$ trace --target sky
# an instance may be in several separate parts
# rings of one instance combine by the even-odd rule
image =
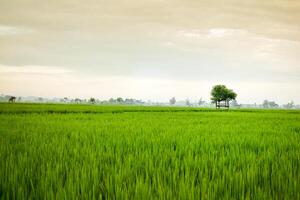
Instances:
[[[209,102],[211,88],[217,84],[224,84],[238,94],[237,101],[241,103],[260,103],[265,99],[273,100],[281,104],[292,101],[300,104],[300,0],[130,0],[0,0],[0,93],[18,96],[28,96],[86,98],[93,97],[101,99],[121,97],[157,101],[167,101],[174,96],[178,100],[188,99],[195,101],[201,98]]]

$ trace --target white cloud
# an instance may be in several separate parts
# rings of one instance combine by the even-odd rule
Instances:
[[[12,35],[25,34],[32,33],[33,31],[32,29],[24,28],[25,27],[10,26],[4,25],[0,25],[0,36],[7,36]]]
[[[239,36],[249,33],[247,31],[238,29],[223,29],[219,28],[217,29],[210,29],[206,35],[209,38],[220,38],[224,37]]]
[[[214,29],[202,30],[195,29],[193,30],[181,30],[176,33],[176,36],[179,37],[187,38],[200,39],[213,39],[229,37],[234,37],[246,35],[248,32],[244,30],[238,29],[230,29],[216,28],[212,28]]]
[[[23,74],[64,74],[72,72],[72,71],[61,67],[53,66],[42,66],[32,65],[18,66],[14,66],[0,65],[0,73],[4,73]]]

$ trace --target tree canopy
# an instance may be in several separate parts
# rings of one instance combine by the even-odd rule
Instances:
[[[91,97],[89,100],[90,103],[94,104],[96,102],[95,98]]]
[[[218,103],[222,101],[228,102],[235,99],[237,95],[233,90],[229,89],[224,85],[215,85],[212,90],[211,93],[211,99],[213,102],[214,103]]]

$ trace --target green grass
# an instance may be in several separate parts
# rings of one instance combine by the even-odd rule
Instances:
[[[44,104],[0,104],[0,199],[162,199],[300,199],[300,111],[276,110],[233,110],[221,112],[209,109],[157,107],[116,106],[63,105]]]

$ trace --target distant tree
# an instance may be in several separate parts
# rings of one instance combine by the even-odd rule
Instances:
[[[117,100],[118,103],[123,103],[125,101],[120,97],[118,97]]]
[[[235,100],[237,95],[233,90],[229,89],[224,85],[215,85],[212,90],[211,93],[211,99],[214,104],[215,102],[216,108],[225,107],[229,108],[229,103],[231,100]],[[225,104],[223,105],[220,103],[224,101]]]
[[[204,104],[206,103],[204,102],[206,101],[202,100],[202,96],[198,102],[199,107],[200,106]]]
[[[130,99],[126,98],[124,101],[125,104],[135,104],[135,100],[134,99]]]
[[[109,100],[109,104],[110,102],[111,104],[116,102],[115,101],[113,98],[110,98]]]
[[[131,98],[130,99],[126,98],[125,100],[121,101],[122,102],[125,104],[140,104],[138,105],[143,104],[145,103],[141,100],[139,100]]]
[[[78,98],[75,98],[74,102],[75,100],[75,103],[81,103],[82,100]]]
[[[190,99],[186,99],[185,103],[187,106],[191,106],[191,104],[189,100]]]
[[[264,100],[262,106],[265,108],[276,108],[280,105],[277,104],[273,101]]]
[[[235,99],[231,101],[230,105],[233,107],[239,107],[240,106],[236,100]]]
[[[23,101],[22,100],[22,97],[18,97],[17,100],[19,102]]]
[[[136,100],[135,103],[138,104],[145,104],[145,102],[141,100]]]
[[[279,107],[279,105],[273,101],[270,101],[269,104],[270,108],[275,108]]]
[[[269,107],[269,103],[268,100],[264,100],[262,105],[264,108],[268,108]]]
[[[9,101],[9,99],[13,96],[7,95],[5,95],[4,98],[5,101]]]
[[[90,103],[95,104],[96,101],[95,98],[91,97],[89,100]]]
[[[9,98],[9,102],[13,103],[14,101],[15,103],[16,97],[14,96],[10,96]]]
[[[295,105],[293,101],[290,102],[282,106],[285,108],[290,109],[291,109],[295,107]]]
[[[175,97],[172,97],[169,101],[170,105],[174,105],[176,102],[176,101]]]
[[[38,101],[41,102],[43,102],[43,98],[42,97],[38,97]]]
[[[108,104],[110,102],[106,100],[104,100],[99,103],[104,104]]]

